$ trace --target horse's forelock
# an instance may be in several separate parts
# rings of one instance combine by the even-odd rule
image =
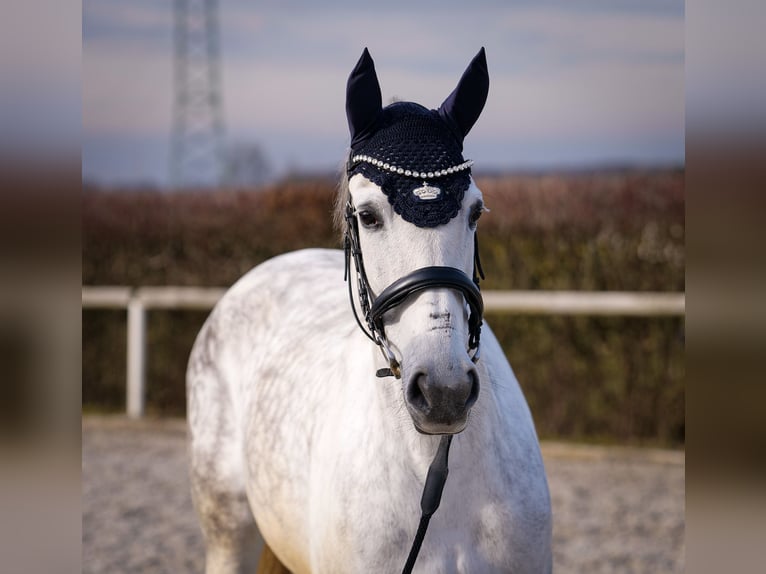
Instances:
[[[346,205],[350,197],[349,182],[346,163],[344,161],[340,174],[333,212],[333,220],[334,226],[340,237],[342,242],[343,236],[346,227],[345,216]]]

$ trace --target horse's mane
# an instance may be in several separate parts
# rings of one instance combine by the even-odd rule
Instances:
[[[333,224],[342,241],[346,226],[345,217],[345,213],[346,205],[350,197],[349,184],[346,161],[344,161],[340,170],[338,185],[333,212]]]

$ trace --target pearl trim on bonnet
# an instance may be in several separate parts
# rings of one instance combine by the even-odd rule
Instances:
[[[352,162],[365,162],[387,171],[401,175],[418,178],[429,178],[440,177],[466,170],[474,164],[473,160],[467,160],[461,164],[433,172],[421,172],[404,169],[371,157],[367,155],[356,155],[352,157]]]

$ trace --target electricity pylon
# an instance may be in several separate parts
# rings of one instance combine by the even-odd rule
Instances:
[[[175,188],[188,187],[215,186],[222,182],[224,133],[218,20],[218,0],[174,0],[174,40],[175,50],[173,118],[170,155],[170,182]]]

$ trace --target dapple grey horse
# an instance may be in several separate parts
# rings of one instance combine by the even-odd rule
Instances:
[[[454,277],[475,275],[475,236],[479,216],[485,211],[482,196],[463,163],[423,174],[362,155],[348,160],[366,162],[375,173],[412,173],[429,177],[414,190],[413,208],[396,206],[391,190],[347,166],[338,196],[338,219],[355,238],[355,248],[364,261],[362,282],[342,251],[312,249],[281,255],[258,266],[237,282],[218,303],[198,336],[189,361],[187,382],[193,498],[206,540],[208,574],[256,571],[258,530],[267,544],[265,552],[295,574],[399,573],[416,531],[425,474],[443,435],[453,435],[449,473],[438,512],[433,517],[414,570],[423,573],[542,573],[551,571],[551,513],[548,487],[532,417],[514,374],[488,324],[481,327],[481,346],[472,350],[468,288],[435,285],[406,293],[373,322],[359,292],[369,289],[371,303],[392,284],[423,269],[440,269]],[[427,118],[445,117],[467,133],[483,106],[488,84],[483,48],[446,102]],[[347,108],[353,139],[362,124],[369,127],[382,112],[373,63],[366,50],[349,80]],[[467,179],[446,222],[435,225],[418,220],[437,200],[457,170]],[[343,268],[353,288],[350,299]],[[467,111],[476,92],[480,102]],[[373,330],[371,341],[359,327]]]

